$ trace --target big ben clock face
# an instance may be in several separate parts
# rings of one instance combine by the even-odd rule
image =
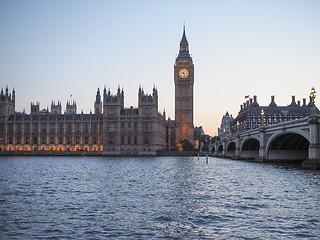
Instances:
[[[179,76],[182,78],[187,78],[189,76],[189,72],[186,68],[182,68],[179,72]]]

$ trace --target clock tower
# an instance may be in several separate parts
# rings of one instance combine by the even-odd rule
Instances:
[[[174,66],[174,72],[175,94],[175,110],[176,132],[176,143],[182,140],[187,140],[193,144],[194,144],[194,136],[193,113],[193,96],[194,74],[194,67],[192,59],[189,53],[189,47],[185,32],[185,25],[183,31],[183,35],[180,44],[180,50]]]

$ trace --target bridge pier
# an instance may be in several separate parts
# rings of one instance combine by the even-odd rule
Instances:
[[[266,127],[264,125],[259,128],[260,141],[259,150],[259,157],[257,158],[256,159],[257,162],[265,162],[267,161],[266,156]]]
[[[222,156],[225,157],[227,152],[226,145],[226,140],[223,140],[223,145]]]
[[[215,143],[214,156],[218,156],[218,146],[220,146],[216,143],[218,142]]]
[[[235,144],[235,153],[234,158],[239,159],[240,157],[240,135],[238,134],[236,135]]]
[[[317,116],[311,116],[309,119],[308,124],[309,122],[310,136],[309,154],[309,158],[302,163],[302,167],[308,169],[320,169],[320,154],[319,135],[319,117]]]

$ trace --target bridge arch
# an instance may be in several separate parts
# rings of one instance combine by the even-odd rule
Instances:
[[[244,138],[240,145],[240,157],[245,158],[251,158],[255,159],[255,158],[259,157],[259,151],[260,141],[258,137],[252,136],[250,137],[248,137]]]
[[[272,135],[267,143],[266,148],[267,152],[266,153],[266,159],[271,160],[284,161],[289,160],[292,162],[300,162],[308,158],[308,153],[310,142],[310,136],[305,132],[301,130],[294,131],[287,131],[279,133]]]
[[[229,156],[230,157],[235,155],[235,151],[236,145],[234,141],[231,141],[227,143],[226,150],[226,156]]]

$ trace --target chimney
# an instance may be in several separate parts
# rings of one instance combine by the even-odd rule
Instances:
[[[291,106],[297,106],[297,105],[295,101],[295,97],[296,96],[292,95],[292,101],[290,105]]]
[[[306,105],[306,98],[303,98],[303,105]]]
[[[275,96],[271,96],[271,102],[274,102],[275,100]]]
[[[242,104],[240,106],[242,112],[243,109],[243,105]]]
[[[299,100],[298,99],[297,103],[300,108],[301,105],[301,101]]]
[[[252,105],[253,100],[254,99],[250,98],[250,105]]]
[[[255,96],[257,95],[253,96],[254,100],[254,103],[258,102],[257,101],[257,96]]]

